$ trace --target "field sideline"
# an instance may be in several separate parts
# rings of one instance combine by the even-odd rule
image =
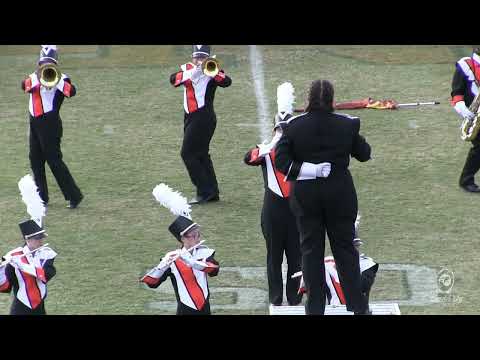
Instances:
[[[362,118],[361,132],[372,146],[373,160],[362,164],[352,160],[351,169],[357,188],[362,219],[360,234],[365,243],[363,251],[381,264],[371,297],[372,301],[405,301],[401,314],[479,314],[480,307],[476,302],[480,293],[480,280],[477,270],[478,225],[475,219],[477,197],[461,191],[456,184],[470,145],[460,140],[459,119],[450,105],[450,88],[455,60],[470,53],[471,46],[331,46],[257,46],[263,61],[265,94],[271,122],[274,116],[276,88],[282,81],[291,81],[296,88],[297,106],[302,108],[306,90],[312,79],[325,78],[334,82],[337,102],[371,97],[377,99],[392,98],[399,102],[440,101],[438,106],[393,111],[357,110],[349,112]],[[61,70],[70,76],[78,91],[77,97],[65,100],[61,112],[64,129],[62,148],[65,160],[86,198],[76,211],[69,211],[51,172],[47,170],[51,202],[45,222],[50,244],[59,254],[56,261],[57,275],[50,284],[46,306],[48,314],[174,314],[176,307],[154,305],[164,300],[174,300],[167,287],[154,291],[139,286],[138,278],[146,269],[158,263],[160,256],[178,246],[166,228],[174,218],[153,199],[151,192],[155,185],[164,181],[190,198],[194,191],[180,157],[183,126],[182,90],[169,85],[169,76],[190,56],[190,46],[108,46],[70,46],[59,46]],[[211,152],[221,191],[221,202],[194,208],[192,215],[202,226],[207,245],[216,249],[216,256],[226,270],[211,280],[213,312],[217,314],[264,314],[268,311],[266,278],[262,278],[266,252],[260,229],[263,182],[260,169],[244,166],[244,153],[261,140],[257,102],[251,71],[249,46],[218,46],[212,48],[234,82],[230,88],[217,90],[215,104],[218,121]],[[20,245],[19,222],[28,216],[17,187],[18,179],[30,172],[28,156],[28,98],[20,89],[20,81],[34,70],[40,46],[0,46],[0,146],[1,160],[0,183],[0,254]],[[429,299],[408,305],[408,299],[415,297],[411,275],[418,283],[436,281],[435,275],[442,267],[454,271],[455,281],[451,294],[444,296],[432,288]],[[0,293],[0,314],[7,314],[11,301],[7,295]],[[250,293],[250,304],[241,297]]]

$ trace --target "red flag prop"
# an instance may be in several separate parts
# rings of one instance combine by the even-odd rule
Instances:
[[[369,97],[361,100],[352,101],[348,102],[336,103],[334,107],[337,110],[360,109],[368,108],[369,109],[377,109],[384,110],[386,109],[393,110],[401,108],[425,105],[437,105],[441,103],[437,102],[424,102],[408,103],[400,104],[395,101],[390,99],[386,100],[375,100]],[[295,109],[294,112],[304,112],[304,109]]]

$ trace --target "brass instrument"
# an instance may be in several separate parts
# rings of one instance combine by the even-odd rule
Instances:
[[[48,88],[52,88],[57,85],[61,78],[61,73],[57,65],[52,63],[45,63],[38,67],[38,72],[37,72],[39,80],[42,86]]]
[[[470,111],[475,114],[475,117],[472,119],[465,118],[462,124],[461,129],[461,136],[462,140],[467,141],[474,141],[477,136],[480,130],[480,121],[478,112],[480,105],[480,91],[475,97],[469,108]]]
[[[219,61],[215,58],[214,57],[210,57],[206,59],[206,60],[202,62],[202,70],[205,75],[212,77],[214,77],[219,73],[220,69],[220,65]]]

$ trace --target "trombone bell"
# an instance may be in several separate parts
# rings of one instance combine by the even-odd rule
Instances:
[[[57,65],[51,63],[47,63],[42,65],[41,65],[38,70],[39,78],[41,85],[47,88],[52,88],[56,86],[60,80],[61,78],[61,74]]]
[[[220,65],[219,61],[215,58],[211,57],[208,57],[202,64],[202,70],[205,75],[212,77],[214,77],[219,73],[220,69]]]

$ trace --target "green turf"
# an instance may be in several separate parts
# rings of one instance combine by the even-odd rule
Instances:
[[[61,113],[64,125],[63,150],[65,160],[86,198],[76,211],[69,211],[49,169],[50,204],[46,222],[50,244],[59,254],[56,263],[58,274],[49,285],[47,309],[50,314],[154,314],[175,312],[147,310],[146,303],[162,300],[157,293],[143,288],[136,282],[141,272],[157,263],[161,255],[178,245],[166,229],[173,217],[152,199],[151,191],[156,184],[164,181],[189,197],[195,193],[180,157],[183,125],[183,91],[169,85],[169,75],[188,59],[190,46],[114,46],[99,50],[96,46],[66,46],[60,49],[61,68],[78,88],[78,96],[65,100]],[[329,78],[335,85],[337,102],[365,98],[392,98],[400,102],[439,100],[440,106],[391,111],[365,110],[350,111],[362,119],[361,131],[372,146],[374,160],[363,164],[353,161],[351,168],[356,183],[362,216],[361,235],[365,240],[364,252],[381,263],[415,264],[437,269],[446,267],[455,272],[454,294],[461,299],[460,303],[444,302],[427,306],[408,306],[400,309],[407,314],[478,314],[480,309],[476,303],[480,281],[477,271],[478,225],[475,219],[478,197],[460,191],[456,183],[470,145],[461,141],[458,129],[459,119],[449,104],[451,79],[456,58],[469,54],[470,46],[262,46],[266,90],[273,119],[276,88],[283,81],[291,81],[297,89],[297,105],[301,106],[310,81],[317,78]],[[250,70],[248,46],[214,46],[215,51],[233,80],[231,88],[217,90],[215,106],[219,123],[210,148],[221,190],[222,202],[194,208],[193,217],[201,224],[208,245],[215,248],[222,266],[235,267],[265,266],[265,247],[259,224],[263,185],[260,169],[244,166],[243,154],[259,141],[259,128],[238,125],[257,123],[257,106]],[[28,216],[17,189],[17,181],[29,171],[27,130],[28,98],[20,89],[20,81],[33,70],[39,51],[39,46],[0,46],[0,142],[1,160],[0,183],[0,252],[4,253],[21,243],[17,223]],[[379,272],[372,296],[373,301],[408,298],[408,289],[399,272]],[[266,279],[246,281],[221,273],[209,286],[240,286],[266,289]],[[235,293],[212,294],[212,304],[228,304],[234,300]],[[9,296],[0,295],[0,313],[8,313]],[[222,313],[266,313],[267,305],[265,298],[265,309],[252,311],[218,311]]]

